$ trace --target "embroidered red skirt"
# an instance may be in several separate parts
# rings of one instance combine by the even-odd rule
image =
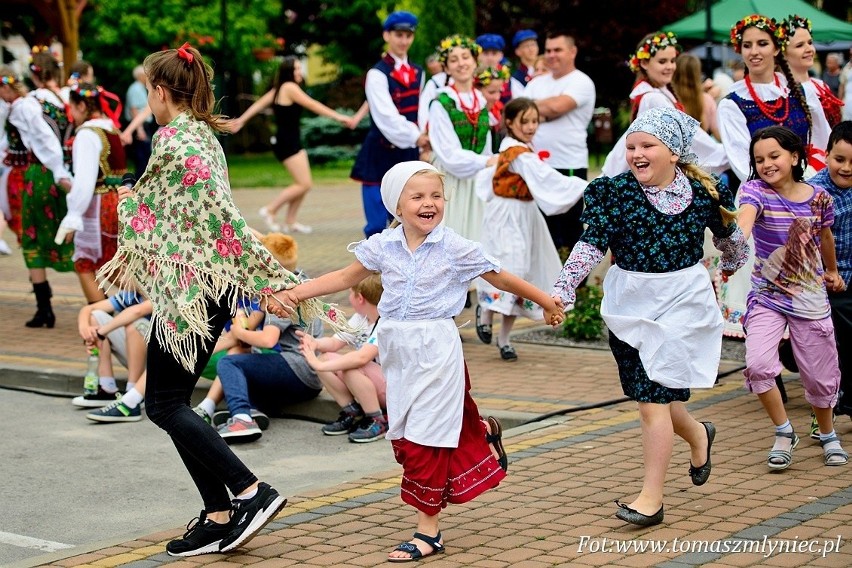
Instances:
[[[458,504],[470,501],[484,492],[497,486],[506,474],[492,455],[490,447],[485,438],[487,430],[481,420],[476,404],[470,395],[470,382],[468,372],[465,364],[465,390],[461,431],[457,449],[425,446],[404,439],[392,440],[395,458],[403,467],[401,494],[403,501],[430,516],[436,515],[450,503]]]

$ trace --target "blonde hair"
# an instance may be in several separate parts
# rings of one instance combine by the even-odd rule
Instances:
[[[192,62],[180,56],[176,48],[149,54],[142,63],[149,82],[153,87],[160,86],[168,90],[176,107],[189,109],[195,119],[206,122],[213,130],[224,131],[224,116],[215,113],[215,99],[211,85],[213,70],[203,59],[199,51],[192,47],[181,48],[192,57]]]
[[[380,273],[373,273],[351,288],[353,292],[361,295],[369,304],[378,305],[383,292],[383,288]]]
[[[7,85],[20,96],[26,96],[27,91],[23,83],[12,69],[11,67],[4,65],[0,65],[0,77],[10,77],[14,80],[12,83]]]
[[[690,54],[685,53],[678,56],[676,60],[676,67],[671,83],[676,96],[683,106],[686,113],[701,122],[704,110],[703,93],[703,87],[701,83],[701,64],[698,58]]]
[[[720,197],[716,187],[717,180],[710,174],[695,164],[690,164],[678,163],[679,166],[688,178],[699,182],[709,194],[714,201],[718,202]],[[738,210],[731,211],[720,205],[719,209],[722,219],[724,225],[727,226],[736,221],[738,214]]]

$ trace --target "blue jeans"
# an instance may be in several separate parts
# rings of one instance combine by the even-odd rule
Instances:
[[[387,227],[389,222],[393,217],[387,210],[384,205],[381,196],[380,186],[376,184],[362,184],[362,198],[364,211],[367,222],[364,228],[366,238],[382,232]]]
[[[150,420],[165,431],[171,438],[186,468],[193,480],[202,498],[206,513],[230,510],[231,504],[228,489],[235,495],[244,491],[258,479],[253,474],[230,449],[224,439],[190,408],[190,398],[198,378],[210,357],[217,338],[231,315],[227,299],[229,295],[225,294],[220,304],[208,299],[206,308],[212,337],[206,340],[196,335],[198,357],[192,372],[185,369],[158,341],[156,332],[151,332],[147,361],[146,412]],[[152,325],[156,330],[157,316],[153,316]]]
[[[315,398],[321,390],[309,387],[299,378],[279,353],[249,353],[224,356],[217,365],[217,373],[221,382],[228,408],[232,416],[238,414],[250,414],[251,408],[257,408],[271,414],[279,414],[282,406],[286,404],[306,401]]]

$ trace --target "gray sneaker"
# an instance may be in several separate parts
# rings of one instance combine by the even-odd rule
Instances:
[[[262,435],[262,431],[254,420],[249,421],[245,421],[238,418],[230,418],[227,422],[218,428],[217,430],[221,437],[227,441],[251,442],[259,439]]]
[[[250,413],[251,417],[258,425],[261,430],[267,430],[270,425],[270,419],[268,415],[256,409],[251,408]],[[212,425],[217,428],[226,423],[231,416],[229,411],[225,410],[215,412],[212,418]]]
[[[353,432],[349,434],[348,438],[350,442],[359,443],[366,443],[376,441],[384,438],[388,430],[388,422],[384,419],[373,419],[365,418],[360,424],[358,428]]]
[[[348,434],[355,431],[364,417],[364,414],[352,415],[344,411],[341,411],[337,419],[337,420],[322,427],[322,432],[326,435],[334,436]]]

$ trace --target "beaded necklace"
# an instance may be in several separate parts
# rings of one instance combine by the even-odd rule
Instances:
[[[772,103],[767,103],[759,98],[753,86],[749,75],[746,75],[745,82],[749,93],[758,108],[765,117],[780,124],[784,122],[788,118],[790,109],[789,97],[782,96]],[[774,75],[774,84],[780,88],[780,82],[777,75]],[[783,114],[780,116],[776,116],[783,104]]]
[[[478,98],[476,95],[475,91],[471,91],[473,101],[470,107],[466,106],[460,94],[455,85],[451,85],[451,89],[456,93],[458,99],[459,105],[466,118],[471,125],[475,127],[477,125],[481,111]]]

